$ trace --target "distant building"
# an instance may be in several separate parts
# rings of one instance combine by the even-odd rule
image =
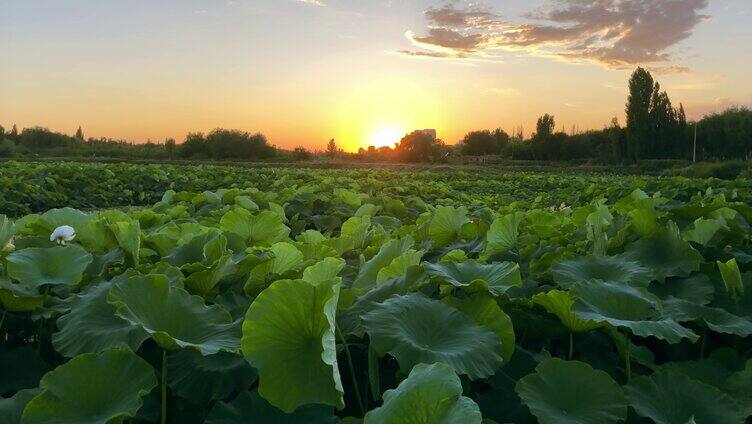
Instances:
[[[437,131],[434,129],[426,129],[422,130],[419,130],[415,131],[415,132],[427,135],[434,139],[434,141],[437,137]]]

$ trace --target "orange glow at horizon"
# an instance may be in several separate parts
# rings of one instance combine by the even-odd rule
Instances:
[[[394,145],[398,143],[407,132],[405,130],[396,128],[391,126],[384,126],[375,131],[369,138],[368,146],[373,146],[377,148],[384,147],[394,147]]]

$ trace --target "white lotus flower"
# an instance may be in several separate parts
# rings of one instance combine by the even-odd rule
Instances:
[[[72,226],[64,225],[55,229],[50,236],[50,241],[53,241],[59,244],[64,245],[68,242],[72,241],[76,235],[75,230]]]

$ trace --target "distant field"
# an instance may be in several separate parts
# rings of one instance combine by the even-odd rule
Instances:
[[[24,424],[41,422],[102,423],[90,417],[129,417],[129,423],[234,423],[254,422],[353,423],[414,423],[415,404],[432,405],[423,423],[508,422],[642,422],[640,416],[671,416],[662,422],[741,423],[752,414],[750,353],[752,349],[752,187],[748,181],[562,172],[516,172],[457,167],[321,169],[306,168],[7,162],[0,166],[0,307],[0,359],[11,366],[0,378],[0,418]]]
[[[0,162],[0,178],[5,189],[0,193],[0,212],[15,216],[66,206],[84,209],[92,209],[133,205],[144,206],[157,202],[167,190],[195,192],[223,188],[254,188],[265,190],[304,185],[316,177],[343,178],[343,185],[356,185],[371,192],[418,194],[431,203],[443,197],[472,203],[482,199],[487,206],[493,207],[516,201],[525,201],[535,205],[577,205],[602,196],[614,200],[639,187],[652,194],[656,191],[685,198],[709,188],[746,200],[751,185],[749,180],[726,181],[679,178],[662,178],[655,176],[627,176],[616,173],[567,171],[563,166],[550,172],[509,170],[495,168],[440,165],[375,165],[315,164],[311,166],[289,165],[282,167],[270,167],[264,164],[244,165],[209,165],[60,162],[45,161],[41,162]]]

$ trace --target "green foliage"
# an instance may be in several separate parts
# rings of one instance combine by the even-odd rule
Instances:
[[[364,422],[370,423],[589,422],[743,423],[751,417],[752,345],[752,192],[746,179],[729,181],[599,175],[369,169],[335,170],[63,164],[49,165],[5,163],[0,172],[20,171],[21,177],[8,180],[0,203],[14,220],[0,216],[0,363],[0,422],[157,423],[162,408],[169,423]],[[74,227],[77,236],[62,247],[49,240],[51,231],[64,224]],[[158,376],[165,386],[155,391]]]
[[[472,379],[483,378],[493,374],[501,364],[501,339],[487,327],[476,324],[472,318],[439,301],[431,300],[420,294],[412,294],[404,296],[394,296],[363,316],[363,323],[375,350],[381,355],[389,353],[399,361],[401,369],[406,372],[419,363],[443,362],[452,366],[458,373],[466,374]]]
[[[154,372],[147,362],[128,350],[109,350],[98,354],[86,354],[78,356],[45,375],[40,382],[41,393],[34,397],[25,407],[21,421],[22,424],[68,424],[107,424],[121,421],[126,417],[134,417],[142,404],[141,398],[157,385]]]
[[[625,419],[627,414],[627,402],[622,389],[607,373],[594,369],[586,363],[575,361],[566,361],[556,358],[539,363],[535,373],[520,379],[516,386],[516,391],[540,422],[545,424],[564,423],[579,424],[617,422]]]
[[[319,403],[343,407],[343,390],[337,363],[335,340],[335,313],[339,296],[340,284],[335,278],[320,282],[310,282],[303,280],[281,280],[274,283],[262,292],[251,305],[243,323],[242,351],[246,358],[259,372],[259,394],[275,406],[290,414],[303,404]]]
[[[481,424],[482,417],[477,405],[469,398],[462,396],[462,387],[459,379],[450,366],[440,363],[430,364],[419,364],[414,367],[407,378],[395,389],[384,393],[384,405],[368,413],[364,420],[365,424],[407,423],[436,424]]]
[[[664,371],[660,371],[650,376],[639,377],[625,387],[631,405],[640,416],[647,417],[659,424],[666,424],[694,422],[698,424],[730,424],[734,423],[739,424],[744,421],[744,417],[738,406],[730,397],[714,387],[682,374]]]

